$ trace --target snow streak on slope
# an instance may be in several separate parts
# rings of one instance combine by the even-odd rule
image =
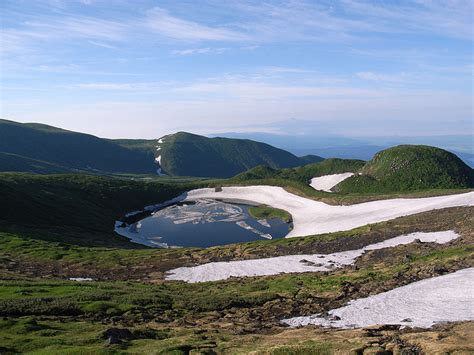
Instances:
[[[422,233],[421,232],[395,237],[379,243],[372,244],[360,249],[327,254],[294,255],[257,259],[223,262],[214,262],[193,267],[183,267],[175,269],[169,271],[167,278],[169,280],[181,280],[194,283],[195,282],[215,281],[235,277],[273,275],[282,273],[327,271],[333,269],[353,264],[357,257],[361,256],[365,251],[380,249],[410,243],[417,239],[423,242],[435,242],[441,244],[446,243],[459,237],[459,235],[453,231]]]
[[[157,173],[160,176],[166,175],[165,174],[163,174],[163,172],[161,160],[161,154],[156,157],[155,158],[155,163],[158,164]],[[156,147],[156,151],[159,153],[161,149],[161,144],[165,143],[164,142],[164,138],[167,136],[164,136],[158,140]]]
[[[317,190],[323,190],[321,191],[331,192],[331,189],[339,183],[348,178],[354,175],[354,173],[346,173],[327,175],[313,178],[311,181],[310,186]]]
[[[347,306],[329,311],[329,317],[322,317],[318,315],[286,319],[282,322],[294,327],[312,324],[327,327],[350,328],[387,324],[400,324],[406,326],[428,328],[437,323],[474,320],[474,268],[468,268],[454,273],[420,281],[376,295],[351,301]]]

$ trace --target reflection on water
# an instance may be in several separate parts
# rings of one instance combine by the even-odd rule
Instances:
[[[136,242],[152,246],[163,247],[177,246],[182,247],[208,247],[218,245],[267,239],[282,238],[289,232],[290,225],[279,219],[256,220],[249,215],[247,205],[203,199],[195,201],[189,201],[171,206],[156,212],[152,215],[128,227],[130,237]]]

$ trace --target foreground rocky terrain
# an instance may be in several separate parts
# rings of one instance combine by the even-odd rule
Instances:
[[[470,189],[458,189],[352,194],[318,191],[298,180],[240,180],[165,179],[147,180],[76,175],[60,175],[0,174],[0,191],[4,203],[0,207],[0,353],[82,354],[87,353],[285,353],[355,354],[472,352],[472,314],[461,315],[458,322],[437,325],[428,329],[383,325],[343,330],[315,327],[290,328],[281,320],[302,316],[321,314],[344,306],[352,300],[372,296],[420,281],[474,267],[474,210]],[[143,209],[147,205],[162,203],[191,190],[225,193],[233,184],[252,185],[251,189],[262,190],[258,185],[270,185],[284,196],[292,196],[297,206],[302,201],[321,211],[352,211],[364,206],[386,206],[385,218],[337,228],[337,218],[331,221],[332,229],[327,233],[302,236],[202,248],[184,248],[154,249],[133,242],[112,232],[115,222],[130,212]],[[295,273],[285,273],[254,277],[232,277],[216,281],[192,283],[169,280],[170,270],[210,263],[301,255],[302,263],[310,264],[303,255],[323,255],[364,249],[355,256],[354,262]],[[430,233],[437,232],[452,237],[443,241],[410,239],[407,244],[373,248],[367,247],[419,232]],[[404,217],[393,203],[425,203],[423,210],[411,209]],[[291,217],[298,227],[300,213],[309,224],[313,217],[297,207]],[[426,201],[457,201],[453,204],[426,204]]]
[[[41,350],[50,353],[91,351],[95,352],[202,353],[223,353],[232,352],[279,353],[315,351],[322,353],[416,353],[468,352],[473,350],[469,339],[473,334],[472,322],[436,326],[431,329],[401,329],[397,326],[380,326],[351,330],[331,330],[311,326],[292,330],[280,322],[282,318],[320,313],[342,306],[350,300],[376,294],[416,281],[474,266],[473,207],[458,207],[418,214],[349,231],[320,236],[250,243],[196,250],[139,250],[95,249],[42,242],[2,233],[2,270],[0,311],[3,317],[0,326],[5,352]],[[192,284],[164,281],[165,272],[173,267],[198,264],[209,261],[262,257],[262,249],[269,256],[300,253],[348,250],[405,233],[450,229],[462,236],[446,244],[417,243],[370,251],[357,259],[355,265],[328,272],[277,275],[264,277],[232,279],[215,282]],[[86,282],[67,281],[72,277],[89,277],[95,280]]]

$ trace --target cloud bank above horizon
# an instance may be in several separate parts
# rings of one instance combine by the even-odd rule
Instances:
[[[154,138],[178,130],[186,130],[204,134],[231,131],[259,131],[279,133],[274,123],[294,118],[322,126],[322,133],[352,136],[465,134],[473,131],[472,1],[459,0],[445,1],[427,0],[388,2],[351,0],[329,1],[272,1],[268,2],[204,0],[200,1],[48,0],[40,1],[6,0],[1,3],[1,117],[24,122],[40,122],[106,137]]]

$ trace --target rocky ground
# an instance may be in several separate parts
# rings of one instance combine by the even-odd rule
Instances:
[[[474,207],[461,207],[428,212],[344,232],[320,236],[261,242],[205,249],[147,250],[118,251],[113,249],[87,249],[29,243],[29,252],[21,252],[21,243],[14,248],[15,239],[1,249],[0,271],[2,278],[0,290],[0,336],[5,339],[4,351],[27,351],[25,341],[41,346],[45,335],[78,345],[86,341],[97,352],[184,353],[253,353],[388,354],[419,354],[473,353],[474,322],[468,322],[436,326],[431,329],[400,329],[396,325],[350,330],[335,330],[310,327],[291,329],[279,323],[282,318],[320,313],[342,306],[350,300],[379,293],[420,280],[474,266]],[[305,253],[327,253],[358,248],[402,234],[420,231],[452,230],[462,235],[448,244],[416,243],[367,252],[352,266],[328,272],[278,275],[265,277],[236,279],[200,284],[163,281],[165,270],[213,261]],[[91,277],[98,281],[88,283],[74,283],[62,280],[70,277]],[[58,303],[52,316],[46,305],[51,298]],[[76,327],[83,329],[83,339],[76,339]],[[15,330],[20,326],[32,329],[23,333]],[[128,329],[116,332],[113,328]]]

